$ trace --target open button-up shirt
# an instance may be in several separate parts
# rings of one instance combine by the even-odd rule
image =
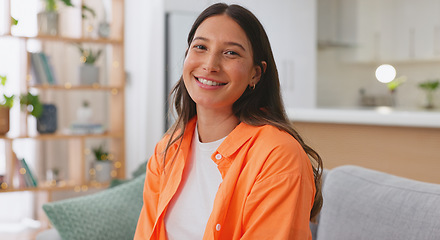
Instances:
[[[213,209],[207,223],[203,239],[222,239],[226,240],[243,239],[275,239],[279,240],[290,239],[300,240],[305,239],[311,239],[311,233],[309,227],[310,212],[313,205],[315,190],[313,172],[310,160],[300,145],[291,135],[272,126],[268,125],[257,127],[240,123],[228,136],[210,158],[217,164],[223,180],[218,189],[214,202]],[[171,199],[175,195],[180,184],[191,146],[192,137],[196,123],[196,117],[188,123],[179,148],[179,140],[170,146],[164,162],[164,151],[168,138],[164,137],[156,146],[154,154],[148,162],[143,196],[144,205],[141,211],[134,239],[154,239],[163,240],[167,239],[164,221],[164,216]]]

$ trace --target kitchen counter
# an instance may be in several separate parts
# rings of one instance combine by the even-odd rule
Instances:
[[[440,128],[440,110],[427,111],[416,109],[412,110],[404,109],[398,109],[387,107],[377,107],[375,108],[313,108],[307,109],[295,108],[287,109],[287,114],[290,120],[297,122],[326,123],[355,124],[369,125],[392,126],[421,127],[432,128]]]
[[[306,142],[318,152],[324,161],[324,166],[329,169],[343,165],[351,164],[386,172],[396,175],[413,179],[440,184],[440,176],[437,171],[440,167],[440,111],[431,111],[384,108],[328,109],[321,108],[315,109],[287,109],[288,116],[294,123],[295,128]]]

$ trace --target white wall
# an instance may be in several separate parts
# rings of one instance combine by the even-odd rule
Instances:
[[[147,1],[127,0],[125,4],[125,63],[128,76],[126,91],[126,165],[126,172],[128,177],[137,168],[139,164],[147,160],[153,152],[155,144],[161,137],[164,131],[163,121],[164,115],[163,98],[163,80],[164,58],[163,54],[164,38],[164,9],[162,0],[151,0]]]
[[[142,1],[126,0],[126,39],[126,67],[130,77],[126,88],[126,106],[127,174],[131,173],[138,165],[152,154],[155,144],[162,136],[164,129],[163,123],[164,115],[164,73],[164,21],[165,11],[199,12],[216,1],[202,0],[160,0]],[[289,107],[314,107],[316,103],[315,84],[316,61],[315,38],[316,0],[241,0],[234,2],[242,5],[253,11],[265,27],[270,39],[280,75],[285,103]],[[186,39],[186,33],[182,38]]]

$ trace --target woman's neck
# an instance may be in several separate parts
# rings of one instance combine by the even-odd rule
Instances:
[[[198,108],[197,111],[197,123],[199,136],[199,140],[203,143],[216,141],[228,135],[240,122],[236,116],[231,112],[227,113],[223,113],[223,115],[221,111],[212,110],[214,111],[204,111]]]

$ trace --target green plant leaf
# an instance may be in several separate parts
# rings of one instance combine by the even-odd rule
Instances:
[[[92,149],[93,152],[95,156],[95,159],[98,161],[105,161],[109,160],[108,155],[109,155],[108,152],[107,152],[102,149],[104,148],[103,145],[98,146],[100,147],[96,147]]]
[[[83,63],[88,64],[93,64],[97,61],[100,56],[102,52],[102,49],[97,50],[99,51],[94,51],[90,48],[91,49],[84,49],[81,44],[75,43],[74,42],[75,47],[76,45],[77,47],[80,52],[80,53],[84,59],[83,58]]]
[[[84,4],[82,6],[82,17],[83,19],[87,19],[87,14],[85,13],[89,12],[94,19],[96,16],[96,15],[95,11],[91,8]]]
[[[406,77],[402,76],[402,77],[395,78],[394,80],[388,83],[387,84],[388,89],[392,92],[394,91],[401,85],[406,81]]]
[[[30,114],[37,118],[39,118],[41,115],[43,111],[43,108],[38,95],[34,95],[28,92],[27,94],[24,94],[20,96],[20,103],[22,107],[22,110],[27,111],[27,107],[30,106],[32,106],[32,112],[31,110]]]
[[[36,116],[34,117],[38,118],[42,115],[43,109],[43,108],[41,104],[42,103],[33,105],[33,108],[31,112],[31,115]]]
[[[5,86],[7,78],[6,75],[2,76],[1,74],[0,76],[0,81],[1,85]]]
[[[60,0],[67,6],[72,6],[73,8],[73,3],[72,5],[71,0]]]
[[[57,9],[57,7],[56,0],[44,0],[46,4],[46,11],[56,11]],[[71,0],[60,0],[67,6],[73,7],[73,3],[72,5]]]
[[[439,87],[440,81],[438,80],[427,80],[427,81],[420,83],[418,86],[423,89],[426,90],[434,91],[435,90]]]
[[[5,98],[5,103],[3,104],[2,105],[6,107],[11,108],[13,105],[14,100],[15,96],[13,95],[9,97],[4,94],[3,93],[4,100]]]
[[[11,24],[14,25],[18,25],[18,20],[14,19],[16,18],[11,17]]]
[[[46,4],[46,9],[45,7],[46,11],[47,11],[51,12],[56,11],[56,4],[55,0],[45,0]]]

